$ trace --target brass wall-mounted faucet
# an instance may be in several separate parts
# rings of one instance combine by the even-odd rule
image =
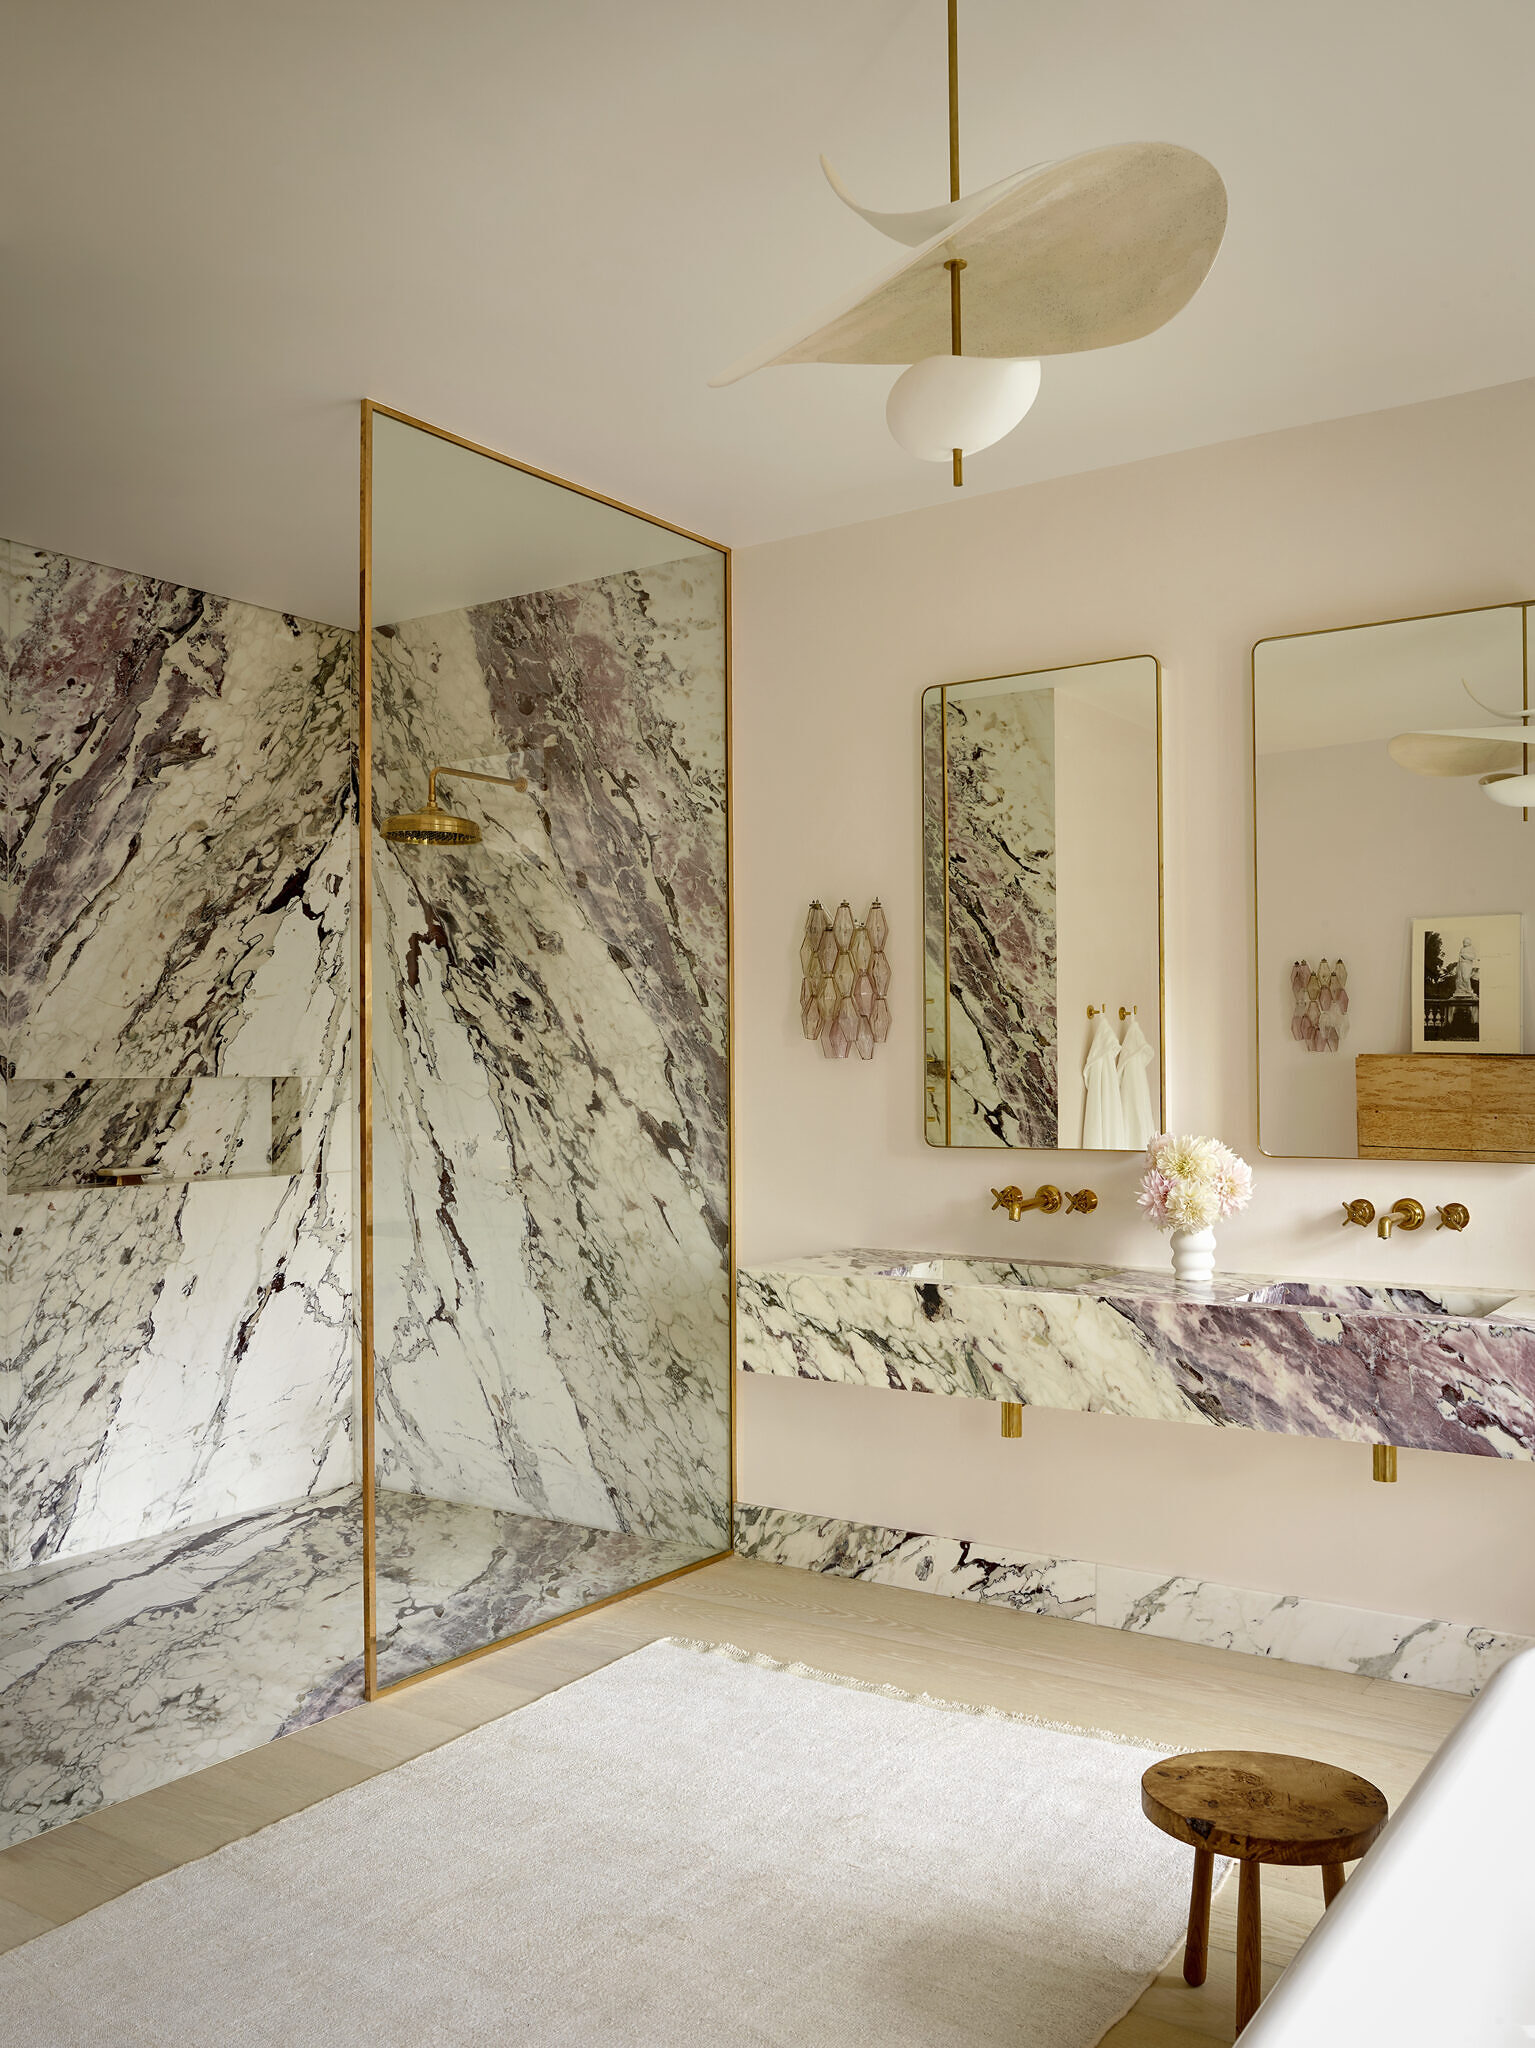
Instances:
[[[1032,1197],[1025,1197],[1022,1190],[1015,1185],[993,1190],[993,1209],[1004,1209],[1012,1222],[1018,1222],[1026,1212],[1037,1210],[1045,1214],[1055,1214],[1064,1208],[1068,1212],[1091,1213],[1098,1206],[1098,1197],[1092,1189],[1085,1189],[1076,1193],[1064,1192],[1051,1184],[1042,1184]]]
[[[1380,1222],[1377,1234],[1386,1239],[1395,1224],[1408,1231],[1421,1227],[1425,1219],[1422,1205],[1411,1198],[1402,1198]],[[1366,1197],[1343,1202],[1344,1228],[1351,1224],[1366,1227],[1376,1220],[1376,1211],[1373,1203]],[[1438,1205],[1439,1228],[1458,1232],[1468,1228],[1471,1214],[1466,1205],[1456,1202]]]
[[[1415,1231],[1423,1226],[1426,1219],[1423,1205],[1414,1198],[1399,1198],[1390,1210],[1381,1216],[1377,1225],[1377,1234],[1382,1240],[1390,1238],[1394,1226],[1399,1226],[1405,1231]]]

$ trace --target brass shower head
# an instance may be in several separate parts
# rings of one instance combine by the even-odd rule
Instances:
[[[439,776],[445,774],[526,791],[529,785],[526,777],[502,777],[464,768],[439,765],[430,770],[426,805],[419,812],[395,815],[387,819],[382,829],[382,837],[386,842],[451,846],[481,843],[482,832],[478,821],[444,811],[436,801],[436,784]]]
[[[385,821],[381,834],[386,842],[447,846],[469,845],[481,842],[481,828],[476,821],[446,811],[430,800],[421,811],[393,816]]]

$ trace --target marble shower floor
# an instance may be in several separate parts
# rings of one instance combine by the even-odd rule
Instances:
[[[361,1513],[358,1488],[0,1576],[0,1848],[194,1771],[355,1705],[362,1697]],[[698,1548],[386,1491],[378,1501],[380,1676],[385,1684],[698,1559]]]

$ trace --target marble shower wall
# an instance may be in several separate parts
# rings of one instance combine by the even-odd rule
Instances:
[[[392,1489],[717,1550],[727,1539],[729,1340],[723,564],[713,554],[378,629],[374,649],[376,820],[422,803],[428,766],[452,761],[526,779],[520,792],[443,778],[438,800],[484,821],[482,845],[443,849],[375,842],[376,1338],[380,1483]]]
[[[0,1058],[9,1095],[0,1379],[0,1569],[14,1569],[312,1497],[352,1481],[353,1311],[349,1085],[353,635],[202,592],[9,543],[0,543],[5,681],[0,717]],[[87,1184],[93,1168],[135,1165],[162,1178],[124,1189]]]

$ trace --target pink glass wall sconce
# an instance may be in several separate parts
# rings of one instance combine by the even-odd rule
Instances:
[[[801,972],[800,1011],[804,1037],[819,1042],[825,1057],[845,1059],[855,1050],[862,1060],[872,1059],[875,1045],[889,1037],[890,1017],[887,996],[891,976],[885,948],[889,927],[879,899],[873,901],[863,922],[856,921],[845,899],[830,918],[818,900],[811,903],[800,951]]]

